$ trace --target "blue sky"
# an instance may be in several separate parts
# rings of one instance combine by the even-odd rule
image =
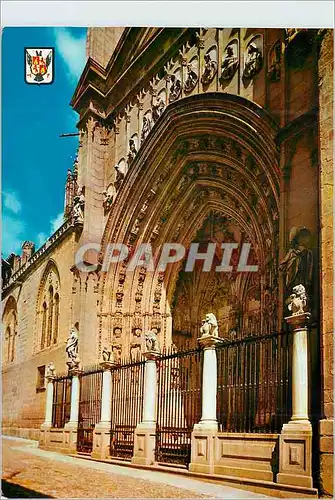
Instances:
[[[86,61],[86,28],[5,28],[2,37],[2,253],[5,258],[10,252],[21,253],[21,243],[26,240],[33,241],[37,248],[61,225],[64,205],[64,186],[68,167],[71,168],[78,144],[78,137],[60,138],[59,134],[77,132],[76,125],[78,115],[68,106]],[[44,47],[55,47],[55,71],[54,82],[49,85],[30,85],[25,83],[24,47]]]

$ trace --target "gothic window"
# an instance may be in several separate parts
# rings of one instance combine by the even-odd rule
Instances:
[[[41,349],[44,349],[46,337],[47,316],[47,305],[45,301],[42,306],[42,323],[41,342]]]
[[[51,260],[47,265],[43,275],[39,289],[36,314],[36,328],[34,350],[36,351],[45,349],[57,344],[58,340],[59,322],[59,310],[60,288],[60,283],[59,274],[56,266]]]
[[[59,313],[59,297],[58,293],[56,293],[54,299],[54,320],[53,339],[53,344],[56,344],[58,339],[58,333]]]
[[[53,294],[53,288],[54,287],[50,286],[49,291],[48,316],[48,327],[47,332],[48,330],[47,339],[47,347],[49,347],[50,346],[53,332],[53,299],[54,301]]]
[[[16,359],[16,348],[17,326],[17,306],[16,301],[13,296],[10,296],[5,306],[3,316],[3,324],[5,333],[4,340],[4,362],[7,364],[14,362]]]

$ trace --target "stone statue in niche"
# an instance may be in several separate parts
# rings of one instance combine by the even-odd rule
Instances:
[[[311,232],[307,228],[303,227],[298,228],[293,227],[290,233],[290,248],[280,265],[279,269],[285,275],[286,297],[292,293],[294,287],[298,285],[303,285],[308,296],[311,292],[313,265],[313,253],[310,247]]]
[[[281,45],[279,41],[275,46],[274,46],[270,56],[270,67],[268,72],[268,76],[270,80],[270,81],[275,82],[280,80],[281,72]]]
[[[114,337],[116,338],[120,338],[122,335],[122,329],[119,327],[115,327],[113,333],[114,333]]]
[[[106,191],[104,191],[103,194],[104,198],[103,205],[105,209],[105,211],[109,211],[110,208],[113,203],[113,195],[109,193]]]
[[[103,362],[113,362],[113,353],[111,347],[104,346],[103,350],[102,351],[102,358]]]
[[[46,379],[51,378],[56,376],[56,372],[55,367],[53,362],[51,362],[46,366],[45,377]]]
[[[119,164],[115,165],[116,175],[115,185],[115,189],[118,191],[120,188],[124,180],[125,175],[124,174],[120,169]]]
[[[228,45],[226,49],[226,54],[223,60],[222,67],[221,65],[222,71],[222,72],[220,80],[230,80],[234,75],[238,67],[238,59],[236,55],[234,53],[234,49],[232,45]]]
[[[130,139],[129,142],[129,150],[127,160],[128,158],[128,164],[130,164],[134,159],[137,153],[137,151],[134,139]]]
[[[208,313],[202,321],[202,325],[200,329],[201,337],[205,337],[210,336],[218,337],[218,325],[217,320],[214,314],[212,313]]]
[[[308,303],[308,299],[305,288],[304,286],[300,284],[294,287],[292,293],[286,302],[288,306],[288,308],[291,312],[293,316],[304,314]]]
[[[204,55],[205,64],[203,74],[201,80],[202,84],[209,84],[213,79],[217,71],[217,61],[211,59],[211,57],[209,53]]]
[[[130,348],[130,357],[135,360],[138,359],[139,359],[141,352],[141,345],[139,344],[132,344]]]
[[[180,79],[177,78],[176,75],[171,75],[170,79],[171,83],[170,89],[169,100],[171,102],[172,102],[179,98],[179,97],[181,93],[181,89],[182,87]]]
[[[196,85],[198,81],[198,76],[196,72],[193,69],[191,64],[187,64],[187,75],[184,86],[184,91],[187,93],[191,92],[196,86]]]
[[[139,328],[134,328],[133,331],[133,335],[136,337],[141,337],[142,335],[142,330]]]
[[[149,116],[144,116],[143,119],[142,129],[141,136],[141,142],[143,142],[147,137],[151,130],[152,126],[151,120],[150,120]]]
[[[68,360],[67,365],[68,365],[70,369],[77,368],[79,368],[80,361],[78,355],[78,346],[79,340],[78,335],[74,328],[71,328],[69,337],[68,338],[66,344],[66,351],[68,358]]]
[[[249,80],[253,78],[261,69],[263,60],[261,52],[254,42],[249,44],[247,51],[247,55],[243,73],[243,79]]]
[[[165,108],[165,104],[163,100],[160,96],[158,96],[155,103],[153,104],[152,105],[152,113],[153,121],[156,122],[162,114]]]
[[[112,346],[112,353],[114,361],[116,364],[120,364],[121,362],[122,350],[122,346],[119,344],[117,344]]]
[[[157,336],[157,331],[156,329],[152,329],[151,331],[145,333],[145,346],[147,351],[150,352],[159,352],[159,342]]]
[[[84,195],[83,188],[79,187],[76,195],[74,198],[73,211],[73,215],[75,222],[83,222],[84,218],[84,213],[85,197]]]

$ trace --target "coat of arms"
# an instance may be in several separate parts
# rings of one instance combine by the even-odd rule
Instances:
[[[33,84],[48,84],[53,82],[54,72],[54,48],[25,48],[25,79],[26,83]]]

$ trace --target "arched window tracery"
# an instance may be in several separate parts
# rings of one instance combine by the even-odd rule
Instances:
[[[17,319],[17,305],[16,301],[13,296],[10,296],[5,306],[3,316],[3,322],[5,334],[4,339],[4,363],[6,364],[13,363],[16,359],[16,355]]]
[[[40,284],[37,306],[37,324],[36,333],[35,350],[43,350],[57,344],[59,327],[59,309],[60,287],[60,283],[58,271],[56,266],[51,260],[47,265]]]

